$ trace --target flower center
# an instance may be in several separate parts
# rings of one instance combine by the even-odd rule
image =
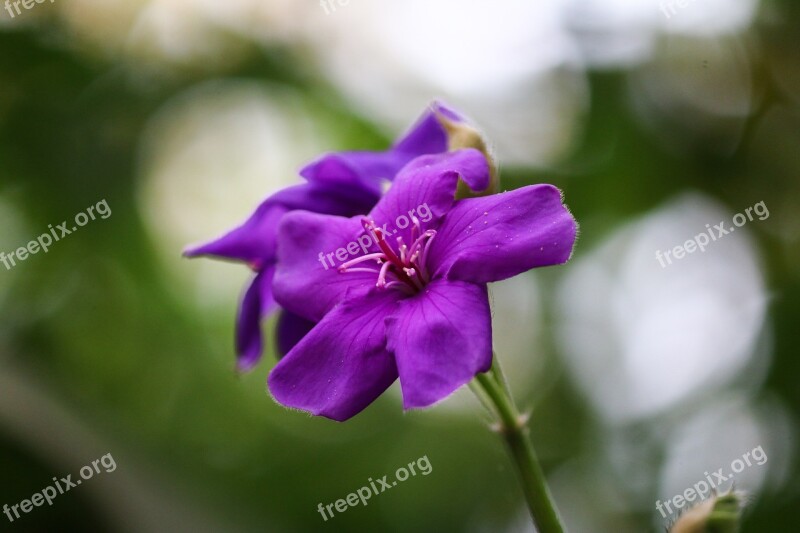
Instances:
[[[339,273],[356,272],[368,272],[377,274],[376,287],[383,289],[395,289],[408,294],[414,294],[420,291],[431,279],[425,265],[431,243],[436,234],[435,230],[423,231],[420,222],[416,217],[412,217],[411,238],[413,242],[408,247],[404,242],[402,237],[396,238],[397,244],[395,251],[386,239],[386,235],[372,220],[362,219],[362,223],[367,233],[371,235],[380,251],[364,255],[347,262],[338,267]],[[373,266],[363,264],[373,261],[377,264]]]

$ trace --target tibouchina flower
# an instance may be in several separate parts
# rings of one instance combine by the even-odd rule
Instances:
[[[488,186],[491,174],[485,157],[475,148],[417,158],[400,171],[391,189],[366,216],[348,218],[297,211],[284,216],[278,232],[278,263],[273,285],[277,302],[293,313],[318,324],[272,369],[268,388],[279,403],[342,422],[363,410],[399,377],[405,409],[426,407],[442,399],[492,365],[492,335],[487,283],[508,278],[533,268],[567,262],[576,236],[576,221],[562,204],[560,191],[551,185],[534,185],[501,194],[454,200],[459,178],[476,192]]]
[[[184,254],[189,257],[208,256],[247,263],[256,274],[244,293],[238,313],[236,338],[237,368],[241,371],[251,370],[260,359],[263,349],[263,342],[260,324],[263,318],[278,308],[272,293],[272,280],[275,268],[277,226],[282,217],[291,211],[300,209],[310,211],[345,216],[366,212],[373,207],[380,197],[386,181],[390,181],[404,165],[419,155],[443,153],[448,149],[448,134],[439,117],[446,115],[449,120],[458,119],[458,115],[439,104],[434,104],[407,134],[385,152],[345,152],[329,154],[305,167],[300,173],[308,182],[281,191],[265,200],[248,220],[222,237],[205,244],[187,249]],[[313,326],[313,322],[291,313],[284,313],[278,321],[276,339],[279,352],[286,353]]]

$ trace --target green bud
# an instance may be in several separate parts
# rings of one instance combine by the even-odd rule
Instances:
[[[448,150],[453,151],[466,148],[473,148],[478,150],[486,157],[490,170],[490,183],[486,190],[477,193],[473,191],[463,182],[459,182],[456,197],[457,199],[495,194],[499,189],[499,178],[496,164],[485,140],[479,131],[465,122],[452,120],[436,110],[436,117],[447,133],[449,141]]]
[[[741,493],[731,491],[725,494],[714,496],[691,508],[679,517],[670,529],[670,533],[735,533],[739,531],[742,504],[743,498]]]

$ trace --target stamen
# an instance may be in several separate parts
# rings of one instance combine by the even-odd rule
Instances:
[[[341,273],[349,269],[350,266],[366,261],[374,259],[378,260],[379,264],[384,257],[383,253],[376,252],[359,257],[342,264],[338,268]]]
[[[397,237],[398,249],[399,247],[400,253],[400,259],[402,263],[406,263],[406,255],[408,251],[408,247],[404,244],[402,237]]]
[[[371,273],[372,274],[378,273],[380,271],[378,269],[360,268],[351,268],[353,269],[341,270],[339,271],[343,273],[346,272],[352,273],[355,272]]]
[[[386,281],[386,275],[390,266],[392,265],[389,261],[383,264],[380,270],[376,287],[385,287],[387,282]]]
[[[410,250],[412,254],[415,253],[424,242],[426,237],[429,236],[429,232],[425,232],[420,236],[412,243],[411,250]]]
[[[423,286],[419,279],[419,276],[416,269],[412,268],[404,268],[404,271],[411,281],[416,287],[416,288],[422,290]]]
[[[411,220],[413,224],[412,233],[412,238],[414,238],[414,233],[416,230],[417,235],[423,234],[422,233],[422,229],[421,224],[418,218],[414,215],[412,215]]]
[[[389,246],[384,237],[383,232],[379,229],[375,228],[375,233],[378,239],[377,243],[379,247],[383,252],[386,255],[386,259],[390,262],[397,264],[401,263],[400,259],[395,253]]]
[[[431,244],[436,235],[436,231],[431,229],[428,233],[430,234],[430,237],[425,244],[418,264],[420,265],[421,269],[420,273],[426,283],[430,280],[428,272],[426,267],[428,254],[431,247]]]

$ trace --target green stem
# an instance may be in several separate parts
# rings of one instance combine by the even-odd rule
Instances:
[[[481,403],[491,416],[495,417],[497,416],[497,412],[494,407],[493,403],[484,390],[478,383],[475,379],[469,383],[469,387]]]
[[[503,371],[501,367],[496,353],[493,351],[493,363],[490,369],[490,371],[496,381],[502,388],[513,408],[515,406],[510,387]]]
[[[537,529],[539,533],[563,533],[564,529],[560,521],[547,486],[545,477],[533,448],[525,420],[518,412],[505,384],[497,381],[503,377],[499,369],[491,373],[478,374],[475,381],[494,406],[499,416],[500,431],[505,439],[518,470],[528,506]],[[494,365],[499,365],[496,356]]]

